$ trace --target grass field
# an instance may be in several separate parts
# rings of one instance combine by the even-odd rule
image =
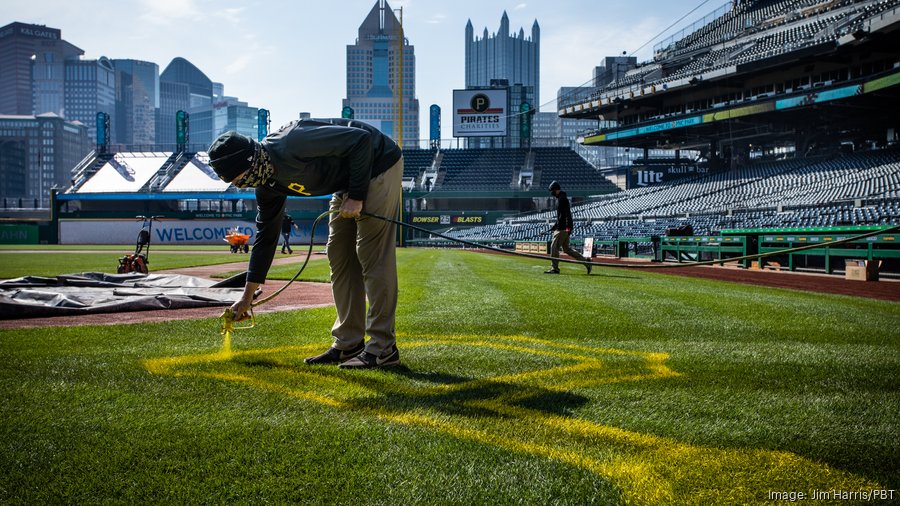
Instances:
[[[900,488],[897,427],[900,411],[900,303],[780,290],[624,270],[598,269],[588,278],[581,267],[564,264],[562,276],[543,276],[543,262],[456,251],[404,250],[400,252],[400,302],[397,325],[403,367],[394,370],[351,372],[303,365],[302,358],[327,348],[334,308],[261,315],[255,329],[239,331],[225,344],[214,319],[153,324],[0,331],[0,503],[119,502],[209,503],[262,502],[416,504],[743,504],[767,502],[771,492],[861,491]],[[328,275],[321,261],[308,274],[314,279]]]
[[[0,279],[15,278],[29,275],[51,277],[56,275],[86,272],[102,272],[115,273],[119,258],[123,256],[127,250],[82,252],[61,251],[31,252],[11,251],[0,251]],[[151,272],[167,269],[213,265],[229,262],[246,262],[249,255],[207,251],[191,252],[185,251],[151,250],[148,264]]]

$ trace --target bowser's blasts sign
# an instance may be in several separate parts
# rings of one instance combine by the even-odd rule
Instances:
[[[484,90],[453,90],[453,137],[507,136],[507,89],[486,89]]]

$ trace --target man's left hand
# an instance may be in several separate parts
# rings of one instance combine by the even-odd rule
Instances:
[[[359,218],[361,212],[363,208],[363,201],[348,198],[343,201],[340,210],[340,217],[345,218]]]

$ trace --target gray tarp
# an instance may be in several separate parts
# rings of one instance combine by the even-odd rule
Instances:
[[[9,319],[147,310],[221,306],[230,305],[239,299],[243,290],[239,288],[221,288],[211,281],[191,276],[164,274],[124,274],[82,273],[62,275],[52,278],[30,276],[0,282],[0,319]]]

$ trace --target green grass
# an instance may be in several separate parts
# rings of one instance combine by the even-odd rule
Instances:
[[[83,250],[98,251],[109,250],[119,252],[130,252],[134,250],[135,245],[131,243],[120,245],[70,245],[52,244],[16,245],[0,244],[0,251],[14,251],[18,250],[37,251],[54,251],[58,250],[71,251]],[[221,245],[170,245],[166,244],[162,245],[151,244],[152,251],[215,251],[217,252],[228,251],[228,245],[224,243]]]
[[[48,252],[44,253],[0,252],[0,279],[15,278],[29,275],[50,277],[62,274],[86,272],[100,272],[115,273],[120,259],[128,250],[106,252]],[[149,268],[151,272],[167,269],[213,265],[232,262],[247,261],[248,255],[223,252],[199,252],[191,255],[188,251],[176,253],[152,249],[149,256]]]
[[[257,328],[235,332],[228,355],[214,319],[155,324],[0,331],[0,502],[29,503],[83,502],[411,504],[673,504],[741,504],[766,502],[769,491],[898,489],[900,378],[900,305],[891,302],[772,289],[625,270],[599,269],[589,278],[579,266],[562,265],[562,276],[544,276],[542,262],[454,251],[404,250],[400,252],[400,302],[397,322],[403,369],[356,372],[303,365],[302,357],[328,347],[334,308],[259,315]],[[327,277],[327,268],[318,259],[303,276]]]
[[[301,281],[324,282],[330,282],[330,271],[328,262],[324,255],[314,253],[298,279]],[[302,260],[300,263],[275,266],[271,268],[267,277],[276,280],[289,280],[296,274],[302,264]],[[295,256],[305,257],[307,251],[300,252],[300,248],[295,248]],[[238,272],[233,272],[229,274],[235,274]]]

